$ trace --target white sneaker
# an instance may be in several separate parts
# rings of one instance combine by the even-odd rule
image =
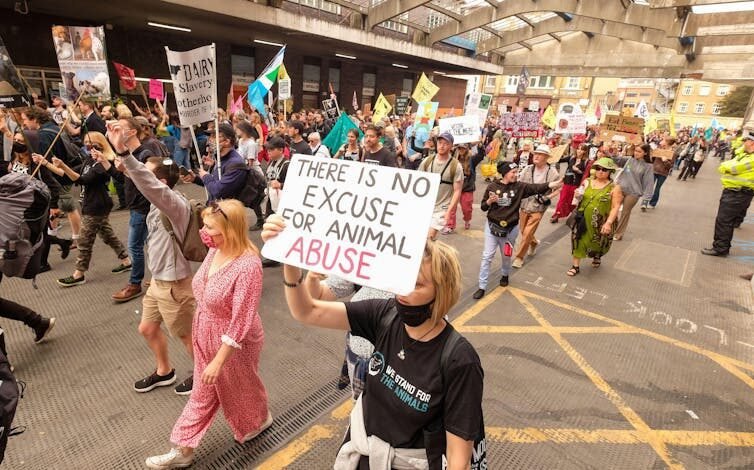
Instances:
[[[266,430],[266,429],[270,427],[273,422],[273,418],[269,412],[268,413],[267,418],[264,423],[260,427],[260,428],[256,430],[251,432],[245,436],[241,442],[242,444],[248,442],[256,437]]]
[[[521,268],[523,265],[523,260],[520,258],[515,258],[511,265],[514,268]]]
[[[530,243],[530,245],[528,251],[528,255],[530,256],[534,256],[536,253],[537,249],[539,245],[539,241]]]
[[[151,469],[166,470],[176,468],[187,468],[193,463],[193,454],[189,456],[184,456],[180,449],[176,448],[172,448],[167,454],[159,455],[146,458],[146,466]]]

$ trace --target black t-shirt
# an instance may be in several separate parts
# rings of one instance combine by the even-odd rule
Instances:
[[[295,154],[299,154],[312,155],[312,151],[308,144],[305,140],[298,141],[298,143],[291,141],[290,146],[291,151],[291,155]]]
[[[364,162],[367,163],[377,164],[381,166],[397,167],[395,154],[384,147],[381,147],[378,151],[373,153],[366,150],[363,154]]]
[[[482,424],[483,371],[477,353],[465,337],[459,340],[446,364],[445,387],[440,371],[440,360],[443,347],[453,327],[448,323],[438,336],[426,342],[415,341],[408,336],[398,315],[386,330],[382,324],[383,318],[394,309],[394,299],[372,299],[345,304],[352,334],[366,338],[376,346],[370,359],[363,399],[366,435],[375,435],[394,447],[409,448],[425,448],[423,429],[441,416],[446,430],[466,440],[475,440]],[[406,353],[403,360],[397,356],[402,349]]]
[[[111,165],[107,171],[103,168],[101,164],[90,158],[87,158],[82,167],[79,179],[75,182],[81,186],[81,191],[80,195],[82,208],[81,211],[82,215],[95,216],[104,216],[109,214],[113,206],[113,203],[109,193],[108,186],[111,177],[118,171]]]
[[[134,210],[143,214],[147,214],[149,212],[151,203],[144,197],[128,176],[124,182],[125,199],[126,205],[129,210]],[[160,153],[155,152],[155,149],[141,144],[133,153],[134,157],[138,160],[143,163],[150,157],[155,156],[160,156]]]

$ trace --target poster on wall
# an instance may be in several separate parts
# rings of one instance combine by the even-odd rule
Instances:
[[[0,39],[0,109],[24,107],[30,106],[31,102],[24,85],[19,75],[1,38]]]
[[[104,26],[71,26],[53,25],[52,34],[54,46],[64,84],[65,93],[62,97],[69,101],[76,101],[81,94],[86,94],[87,98],[106,100],[110,99],[110,79],[108,71],[105,47],[105,39]]]

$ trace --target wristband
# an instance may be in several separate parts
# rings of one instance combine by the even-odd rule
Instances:
[[[302,283],[304,279],[304,272],[305,271],[301,270],[301,274],[299,279],[294,283],[288,283],[283,275],[283,284],[287,287],[291,288],[295,288],[302,284]]]

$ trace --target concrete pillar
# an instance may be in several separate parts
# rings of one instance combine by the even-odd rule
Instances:
[[[754,130],[754,91],[752,91],[747,108],[744,114],[743,125],[744,128],[748,128]]]

